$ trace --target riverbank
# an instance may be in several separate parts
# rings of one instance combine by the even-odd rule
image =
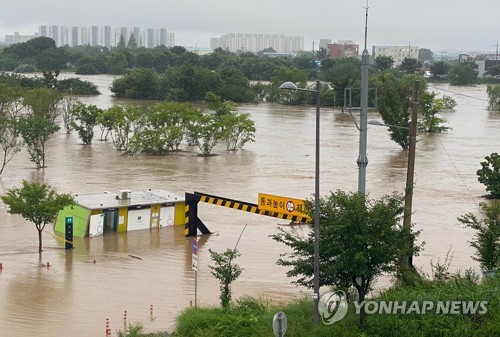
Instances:
[[[287,315],[288,327],[285,337],[377,336],[497,336],[500,329],[500,276],[479,282],[474,274],[466,272],[465,275],[454,275],[450,277],[439,277],[432,281],[423,279],[410,286],[395,286],[372,299],[365,306],[368,315],[366,327],[359,327],[359,316],[355,305],[350,303],[346,317],[330,324],[325,324],[335,311],[335,305],[331,314],[324,314],[319,325],[312,323],[312,300],[302,299],[283,306],[272,305],[263,300],[247,297],[239,298],[228,311],[218,307],[190,308],[184,311],[178,318],[173,336],[192,337],[203,336],[208,337],[273,336],[272,325],[273,317],[278,311],[282,311]],[[392,315],[383,305],[397,302],[400,307],[392,306]]]

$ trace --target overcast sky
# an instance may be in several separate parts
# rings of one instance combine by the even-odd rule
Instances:
[[[334,40],[353,40],[363,46],[364,26],[366,0],[174,0],[0,0],[0,40],[4,41],[4,35],[18,32],[23,35],[33,35],[41,25],[89,26],[93,25],[118,27],[163,28],[175,33],[176,44],[188,47],[209,47],[209,38],[229,33],[270,33],[304,37],[305,49],[312,49],[312,42],[324,38]],[[369,0],[368,47],[375,45],[412,45],[437,51],[445,49],[495,51],[497,42],[500,38],[500,0],[419,0],[415,1],[401,0]]]

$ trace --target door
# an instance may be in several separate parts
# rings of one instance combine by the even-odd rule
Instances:
[[[90,237],[95,236],[102,235],[104,231],[104,214],[100,213],[102,214],[91,215],[90,220],[89,231],[89,235]]]

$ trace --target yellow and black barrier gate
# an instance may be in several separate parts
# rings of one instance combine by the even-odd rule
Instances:
[[[196,236],[198,228],[202,234],[211,234],[210,230],[205,225],[198,217],[198,202],[203,202],[257,214],[283,219],[298,223],[307,223],[310,219],[306,215],[301,216],[260,209],[257,204],[207,194],[198,192],[192,193],[185,193],[185,236]]]

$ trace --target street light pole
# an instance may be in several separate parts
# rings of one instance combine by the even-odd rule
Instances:
[[[411,220],[412,208],[413,192],[415,165],[416,141],[418,112],[419,106],[419,87],[420,81],[416,80],[414,83],[411,119],[409,134],[409,144],[408,161],[406,185],[405,198],[405,203],[403,223],[403,232],[407,238],[405,249],[411,249],[413,245],[412,239],[410,241],[411,227]],[[412,266],[412,254],[402,256],[401,263],[401,268],[405,269]]]
[[[315,150],[316,148],[315,157],[315,188],[314,227],[314,233],[315,237],[314,242],[314,269],[313,300],[314,320],[315,324],[319,324],[319,311],[318,307],[319,303],[319,290],[320,286],[319,273],[319,257],[320,253],[319,249],[320,243],[319,229],[320,219],[320,177],[319,179],[320,171],[320,83],[319,79],[316,83],[316,137]]]
[[[402,229],[405,237],[404,248],[406,252],[410,251],[414,244],[411,238],[411,221],[412,209],[413,191],[415,167],[416,140],[418,120],[419,100],[419,93],[420,81],[416,80],[414,83],[411,116],[411,120],[408,127],[404,126],[383,124],[375,120],[368,121],[368,124],[398,128],[409,129],[409,148],[408,155],[407,174],[405,192],[404,212]],[[406,253],[400,257],[400,269],[403,271],[409,268],[413,267],[412,254]]]
[[[312,89],[298,88],[293,82],[284,82],[279,88],[283,90],[290,90],[312,92],[316,94],[316,108],[315,153],[315,182],[314,205],[314,232],[313,275],[313,316],[315,324],[319,324],[319,312],[318,308],[319,302],[320,277],[319,270],[320,262],[319,264],[320,250],[320,91],[320,81],[316,80],[316,90]]]
[[[367,124],[368,102],[368,92],[369,88],[368,84],[369,62],[369,54],[367,48],[367,31],[368,9],[368,3],[366,8],[365,29],[365,42],[364,49],[362,53],[361,78],[361,90],[360,113],[360,124],[359,129],[360,133],[359,144],[359,155],[357,160],[357,164],[359,169],[358,176],[358,193],[362,194],[366,194],[366,168],[368,164],[367,151]]]

